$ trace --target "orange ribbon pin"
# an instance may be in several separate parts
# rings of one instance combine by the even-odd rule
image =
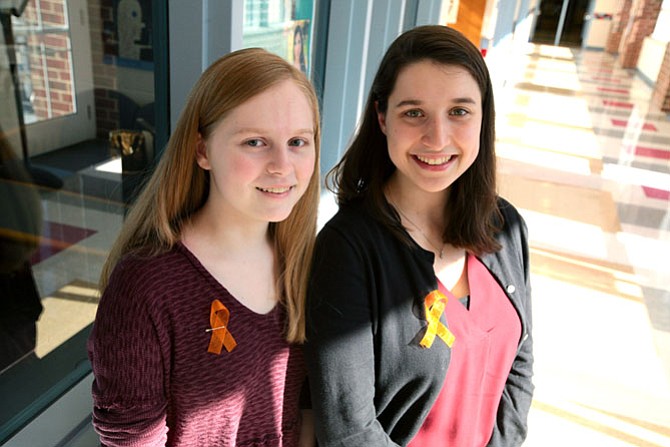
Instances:
[[[455,340],[455,335],[439,320],[444,311],[447,303],[447,298],[443,293],[438,290],[434,290],[427,295],[424,302],[426,318],[428,322],[426,332],[419,344],[425,348],[431,348],[436,335],[443,340],[448,347],[452,346]]]
[[[232,335],[228,329],[228,324],[230,317],[230,311],[218,300],[214,300],[211,305],[210,316],[210,322],[211,328],[206,330],[206,332],[211,332],[212,334],[207,352],[220,355],[223,345],[229,353],[235,348],[237,344]]]

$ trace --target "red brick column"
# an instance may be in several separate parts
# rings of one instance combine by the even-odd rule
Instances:
[[[652,96],[651,101],[653,105],[666,112],[670,112],[670,44],[666,45],[666,50],[659,74]]]
[[[605,51],[612,54],[618,54],[623,35],[629,20],[633,1],[631,0],[624,0],[620,6],[620,10],[615,15],[613,25],[607,40],[605,48]]]
[[[652,34],[661,8],[661,2],[657,0],[640,0],[637,9],[633,11],[630,19],[632,22],[629,30],[627,34],[623,36],[623,42],[621,46],[619,57],[619,62],[623,68],[635,68],[639,57],[644,38]]]

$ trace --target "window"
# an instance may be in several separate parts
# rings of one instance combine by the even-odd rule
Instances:
[[[2,142],[0,158],[0,401],[0,445],[90,371],[85,345],[99,301],[98,279],[104,262],[139,183],[148,171],[155,152],[154,141],[164,142],[167,137],[155,129],[167,129],[167,110],[156,114],[154,81],[159,59],[153,47],[156,25],[153,18],[167,16],[153,9],[166,7],[150,0],[32,0],[1,3],[16,5],[1,10],[3,34],[0,40],[0,123]]]
[[[294,0],[290,1],[280,0],[247,0],[245,4],[244,15],[243,46],[247,48],[252,47],[260,47],[279,55],[290,61],[308,75],[311,73],[311,61],[313,34],[314,10],[315,0]]]
[[[666,42],[670,42],[670,21],[670,1],[664,0],[662,4],[661,8],[652,36],[655,39]]]
[[[75,111],[71,40],[69,30],[69,17],[64,8],[64,2],[52,2],[52,7],[47,10],[43,5],[29,5],[20,17],[12,17],[18,72],[21,82],[21,91],[23,103],[23,111],[25,122],[29,124],[33,122],[70,114]]]

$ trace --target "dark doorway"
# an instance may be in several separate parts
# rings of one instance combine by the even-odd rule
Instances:
[[[556,36],[560,33],[557,45],[575,47],[581,46],[582,42],[582,31],[585,24],[585,16],[587,12],[589,4],[589,0],[542,0],[540,7],[540,11],[535,28],[532,42],[540,44],[548,44],[552,45],[556,43]],[[561,14],[565,1],[567,7],[563,24],[562,29],[559,29]]]

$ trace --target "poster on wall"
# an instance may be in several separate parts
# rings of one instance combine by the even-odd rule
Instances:
[[[293,32],[291,33],[292,37],[289,43],[289,48],[293,48],[289,55],[289,59],[295,67],[300,69],[304,74],[309,74],[309,68],[310,28],[310,20],[297,20],[293,22]]]
[[[103,22],[104,63],[140,69],[153,70],[152,19],[152,5],[151,0],[114,0],[112,4],[112,12],[107,16],[112,18]]]
[[[242,48],[258,47],[263,48],[284,58],[304,73],[309,77],[311,69],[315,0],[268,0],[263,2],[246,2],[244,11]]]
[[[309,76],[311,47],[311,22],[314,12],[314,0],[292,0],[292,6],[291,17],[293,24],[293,31],[289,47],[292,49],[289,56],[289,60],[304,73]]]

